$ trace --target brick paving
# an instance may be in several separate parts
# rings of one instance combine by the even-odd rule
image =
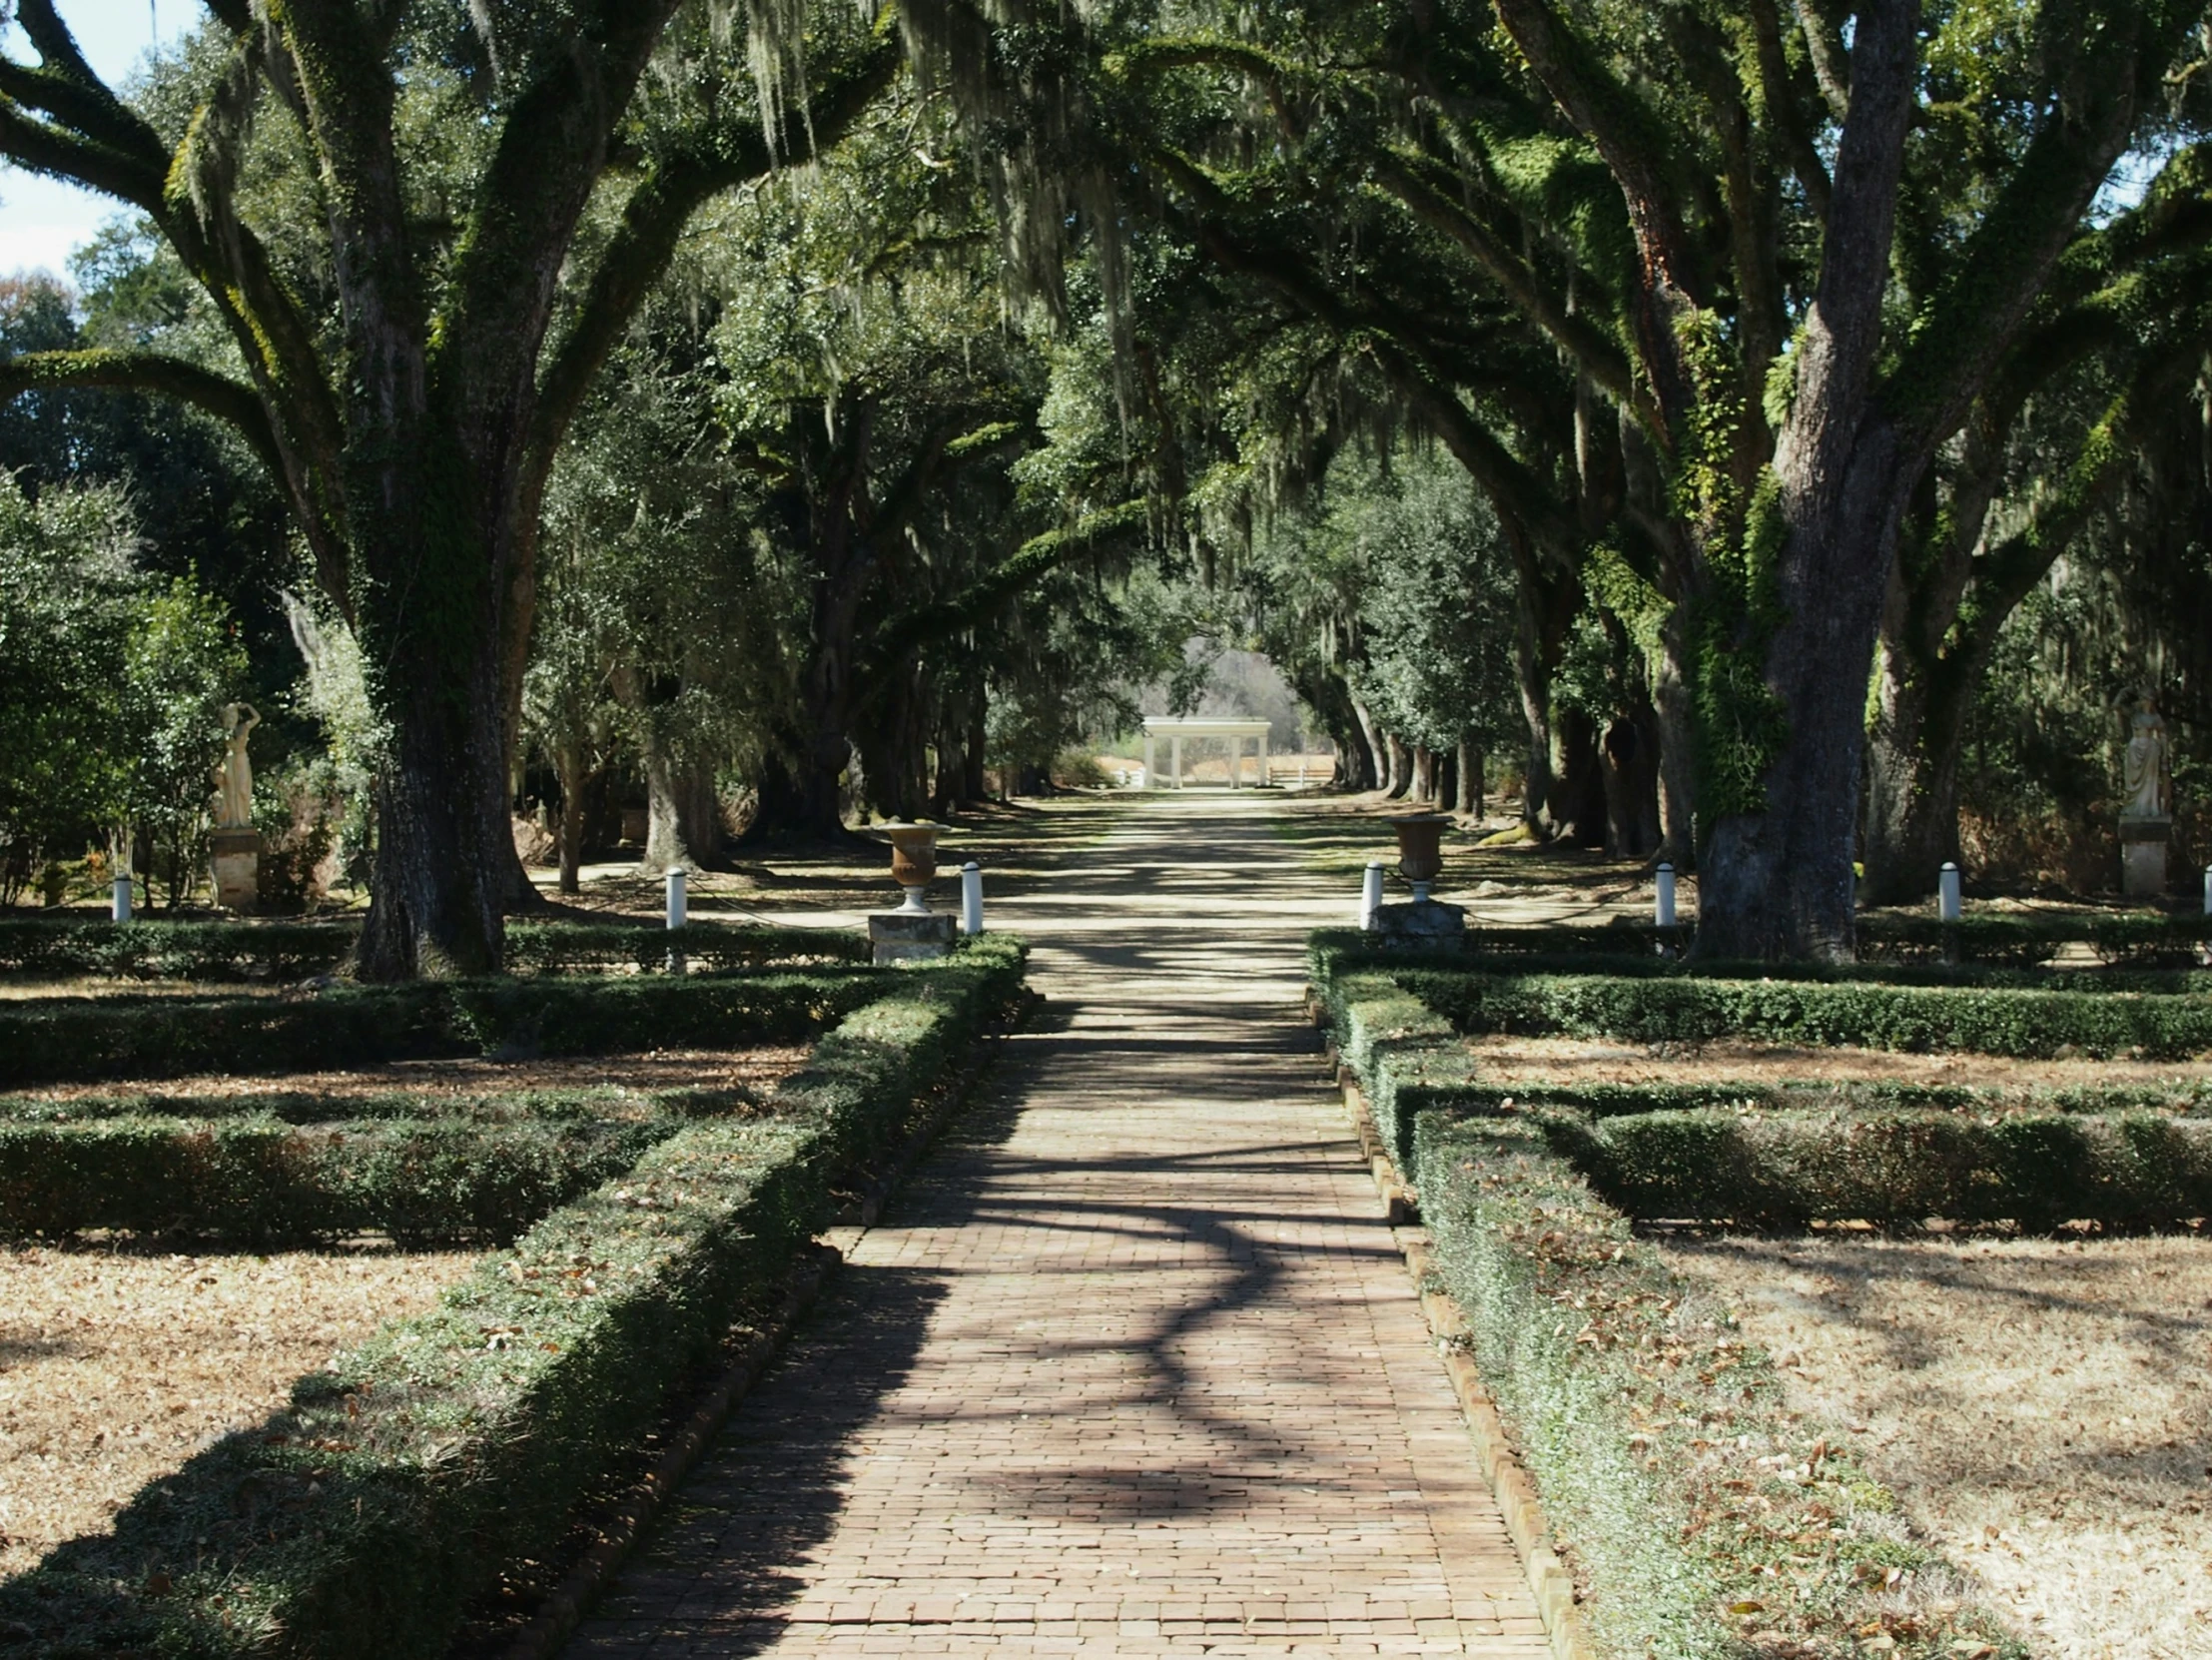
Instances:
[[[1066,877],[992,919],[1030,932],[1049,1015],[1011,1045],[990,1096],[867,1235],[777,1367],[740,1407],[662,1524],[566,1651],[585,1657],[900,1654],[1455,1654],[1534,1660],[1550,1651],[1377,1201],[1296,1009],[1303,930],[1346,907],[1301,879],[1252,798],[1187,797],[1134,808],[1100,847],[1063,854]]]

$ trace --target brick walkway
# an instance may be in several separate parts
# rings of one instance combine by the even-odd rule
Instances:
[[[1312,1034],[1295,1017],[1303,930],[1348,908],[1301,880],[1250,797],[1148,801],[1101,847],[1069,854],[1067,881],[993,917],[1031,933],[1049,1017],[1012,1047],[993,1094],[868,1235],[777,1368],[741,1407],[654,1537],[567,1651],[573,1659],[639,1655],[1447,1653],[1536,1660],[1550,1651],[1354,1143],[1317,1073]]]

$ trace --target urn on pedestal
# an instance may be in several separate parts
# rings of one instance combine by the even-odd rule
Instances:
[[[937,843],[941,825],[896,823],[882,827],[892,846],[892,875],[903,891],[903,904],[895,911],[870,915],[869,922],[874,962],[883,963],[945,956],[954,936],[954,916],[929,912],[925,895],[938,867]]]
[[[1399,872],[1411,884],[1415,904],[1429,903],[1429,889],[1443,869],[1440,840],[1443,830],[1454,821],[1446,814],[1419,814],[1393,817],[1390,821],[1396,835],[1399,851]]]
[[[1441,835],[1454,821],[1446,814],[1416,814],[1390,818],[1399,847],[1399,871],[1412,887],[1413,901],[1409,904],[1377,905],[1369,914],[1368,926],[1386,945],[1430,949],[1458,945],[1464,938],[1465,912],[1459,907],[1432,901],[1429,890],[1443,869]]]

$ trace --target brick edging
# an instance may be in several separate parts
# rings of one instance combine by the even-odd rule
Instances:
[[[1471,1355],[1455,1341],[1468,1330],[1464,1310],[1439,1284],[1428,1235],[1418,1224],[1417,1194],[1403,1180],[1377,1130],[1362,1090],[1338,1061],[1332,1044],[1325,1052],[1342,1088],[1344,1106],[1385,1206],[1394,1239],[1404,1258],[1472,1438],[1480,1468],[1501,1509],[1509,1535],[1521,1557],[1555,1660],[1597,1660],[1566,1566],[1549,1545],[1550,1529],[1541,1502]]]

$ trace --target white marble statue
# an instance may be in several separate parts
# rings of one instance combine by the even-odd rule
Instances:
[[[2147,691],[2140,694],[2130,724],[2123,765],[2124,798],[2121,816],[2128,818],[2164,819],[2170,816],[2168,777],[2168,749],[2165,725],[2157,710],[2154,697]]]
[[[217,828],[227,830],[251,829],[252,825],[252,774],[248,751],[248,735],[259,722],[259,715],[249,704],[225,704],[223,718],[228,747],[224,758],[215,769],[217,784],[215,803]]]

